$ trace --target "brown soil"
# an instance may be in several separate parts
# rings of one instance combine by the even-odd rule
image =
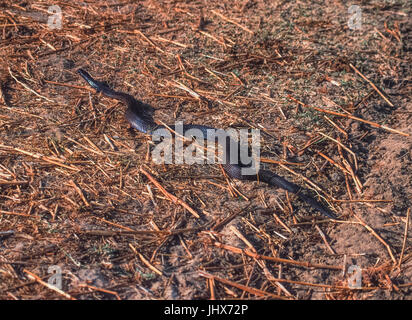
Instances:
[[[277,298],[308,299],[411,299],[412,278],[411,230],[405,229],[411,206],[412,178],[411,26],[408,1],[361,1],[362,23],[360,31],[348,28],[350,16],[346,1],[307,2],[247,0],[243,1],[144,1],[134,4],[125,1],[59,2],[63,18],[61,30],[47,27],[47,5],[36,1],[5,1],[0,6],[0,255],[0,299],[88,299],[268,299]],[[261,129],[262,158],[285,162],[283,166],[266,162],[261,165],[310,190],[337,213],[337,221],[325,219],[293,195],[257,182],[227,181],[217,165],[155,165],[147,154],[149,137],[129,129],[123,116],[124,106],[89,89],[75,71],[80,67],[119,90],[125,91],[156,108],[155,119],[172,124],[176,119],[218,127],[245,127]],[[58,265],[62,269],[64,295],[29,276],[33,274],[47,282],[51,276],[47,268]],[[362,268],[361,289],[348,288],[349,268],[352,264]],[[192,208],[200,219],[167,197],[160,186]],[[199,100],[178,85],[184,85],[203,97]],[[333,115],[307,106],[313,106],[349,116]],[[157,185],[150,181],[141,168],[157,180]],[[349,117],[353,116],[373,123],[366,123]],[[371,81],[364,80],[354,68]],[[371,83],[387,98],[383,98]]]

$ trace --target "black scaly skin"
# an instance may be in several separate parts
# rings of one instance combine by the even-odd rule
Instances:
[[[127,104],[127,109],[125,113],[125,117],[133,128],[144,133],[150,134],[157,129],[165,128],[165,126],[157,125],[154,121],[150,113],[144,108],[144,104],[128,94],[111,89],[105,82],[101,82],[94,79],[83,69],[79,69],[78,72],[86,81],[93,88],[107,96]],[[316,200],[304,192],[302,188],[278,175],[272,172],[265,170],[259,170],[259,173],[255,175],[242,175],[242,166],[230,163],[229,154],[230,156],[230,144],[227,140],[224,156],[226,159],[222,165],[227,174],[232,178],[241,180],[258,181],[262,181],[272,186],[279,187],[297,195],[302,200],[310,205],[324,215],[332,219],[336,218],[332,212],[321,204]],[[205,139],[207,139],[207,130],[213,128],[201,125],[191,124],[183,124],[183,133],[190,129],[199,129],[203,134]],[[168,127],[174,130],[174,124]]]

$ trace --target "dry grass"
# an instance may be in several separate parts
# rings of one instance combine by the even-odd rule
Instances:
[[[4,1],[0,10],[0,299],[359,299],[403,299],[411,297],[412,256],[407,212],[411,205],[411,49],[408,2],[363,1],[361,5],[363,20],[362,30],[349,30],[347,5],[342,1],[306,2],[248,0],[244,1],[143,1],[136,4],[126,1],[57,2],[63,13],[62,29],[47,28],[47,4],[40,1],[17,2]],[[292,195],[258,183],[227,181],[218,166],[154,165],[148,153],[150,137],[128,130],[121,104],[92,92],[75,72],[80,66],[119,90],[126,91],[156,108],[156,120],[171,124],[176,119],[220,128],[245,127],[261,129],[263,166],[311,190],[337,211],[339,221],[324,220]],[[353,263],[362,267],[362,288],[349,289],[346,268]],[[62,268],[63,286],[61,291],[47,285],[48,268],[54,264]]]

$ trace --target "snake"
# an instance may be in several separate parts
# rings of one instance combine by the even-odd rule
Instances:
[[[136,99],[130,94],[112,89],[106,82],[96,80],[84,69],[80,68],[77,71],[82,78],[87,82],[89,86],[95,89],[97,93],[101,93],[108,97],[124,103],[127,107],[125,113],[125,117],[131,127],[145,134],[152,135],[157,129],[167,129],[174,133],[175,125],[160,125],[155,122],[149,109],[148,105]],[[231,144],[227,142],[223,154],[223,161],[222,166],[227,175],[231,178],[246,181],[257,181],[266,183],[270,186],[283,189],[296,195],[301,200],[309,205],[325,216],[336,220],[334,213],[312,197],[305,189],[289,181],[273,172],[266,170],[258,169],[256,174],[245,174],[242,170],[246,165],[231,162],[229,159]],[[183,134],[192,129],[196,129],[203,134],[203,138],[206,140],[210,138],[207,133],[210,129],[218,130],[215,128],[198,124],[183,124]]]

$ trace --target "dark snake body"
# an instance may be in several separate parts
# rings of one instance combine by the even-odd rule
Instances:
[[[106,96],[122,102],[127,105],[127,109],[125,113],[125,117],[133,128],[144,133],[151,134],[156,130],[167,127],[155,123],[150,113],[144,108],[144,104],[128,94],[111,89],[105,82],[101,82],[94,79],[83,69],[79,69],[78,72],[87,82],[92,87]],[[299,186],[270,171],[264,170],[259,170],[258,174],[252,175],[242,175],[242,165],[230,163],[229,159],[230,149],[230,143],[226,143],[226,149],[224,152],[224,160],[222,165],[226,173],[232,178],[241,180],[262,181],[272,186],[279,187],[297,195],[302,200],[306,202],[325,216],[335,219],[334,214],[313,198],[305,193]],[[207,139],[207,130],[216,128],[193,124],[183,124],[183,134],[190,129],[197,129],[201,131],[204,139]],[[169,126],[174,131],[174,125]]]

